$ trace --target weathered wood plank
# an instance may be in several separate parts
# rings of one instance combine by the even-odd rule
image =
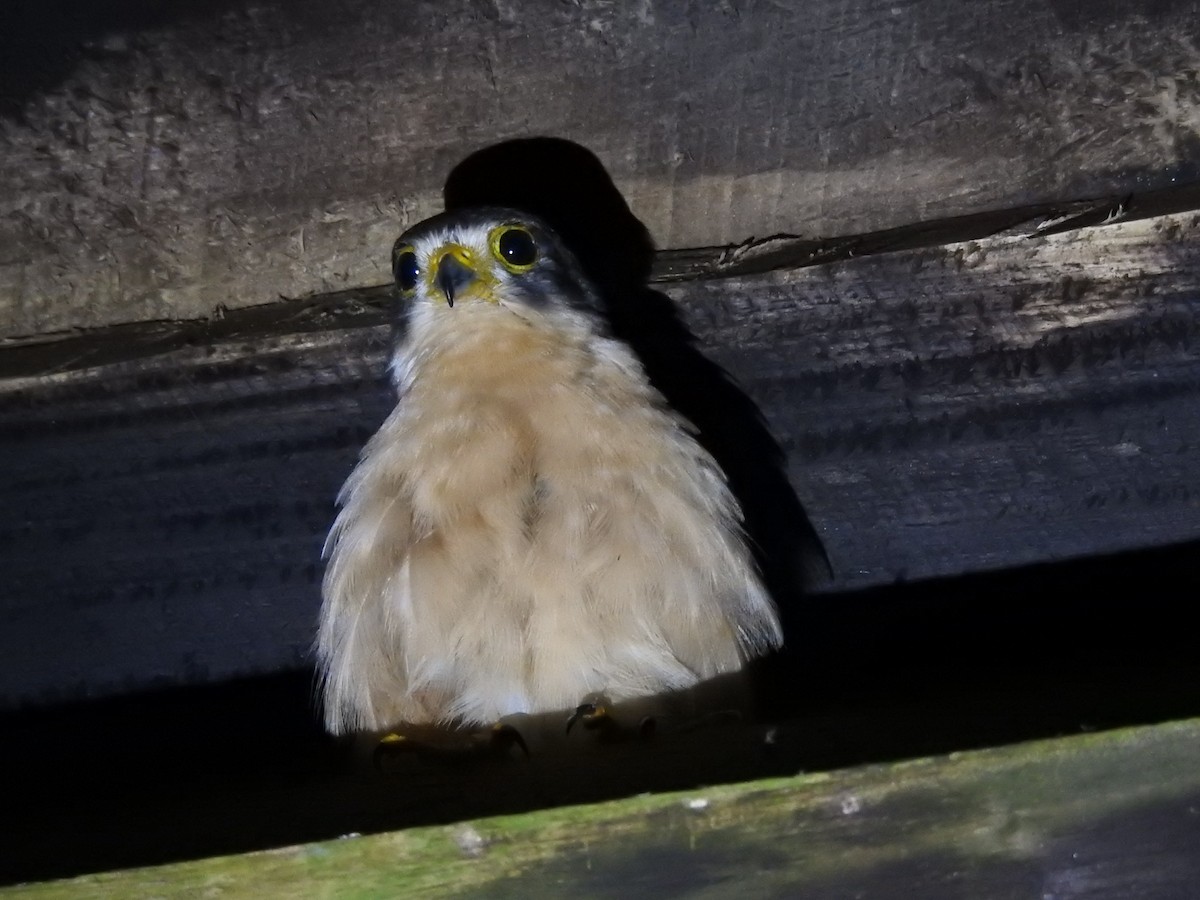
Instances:
[[[127,897],[374,896],[519,896],[523,897],[742,894],[753,896],[837,897],[1099,897],[1180,898],[1192,896],[1200,873],[1200,723],[1195,720],[880,766],[654,796],[399,832],[6,889],[4,896],[38,898],[106,895]]]
[[[814,587],[835,591],[1200,538],[1200,493],[1196,488],[1200,419],[1200,216],[1183,214],[1034,238],[1008,236],[838,262],[810,269],[673,284],[672,304],[652,293],[639,294],[624,323],[673,401],[697,420],[737,480],[755,533],[777,561],[794,552],[786,482],[771,471],[780,462],[754,431],[747,406],[673,330],[678,314],[707,354],[727,368],[761,409],[787,455],[786,470],[833,563],[833,577]],[[316,607],[320,548],[336,491],[361,445],[393,402],[382,378],[385,326],[346,327],[355,310],[333,316],[334,330],[320,331],[322,306],[293,333],[236,333],[151,358],[13,378],[0,383],[0,463],[8,475],[0,494],[7,515],[0,528],[5,573],[2,701],[7,704],[284,669],[306,661]],[[380,321],[376,309],[359,308],[368,323]]]
[[[860,257],[1008,235],[1039,237],[1099,225],[1191,212],[1200,209],[1200,181],[1163,190],[1065,203],[1050,203],[972,214],[862,234],[822,239],[776,236],[739,245],[659,251],[649,260],[647,280],[652,284],[750,274],[844,261]],[[196,344],[209,344],[339,328],[357,328],[386,324],[393,295],[390,282],[370,287],[341,291],[308,299],[233,309],[222,307],[209,317],[187,320],[156,320],[38,335],[0,338],[0,378],[8,379],[58,373],[147,357]],[[638,226],[619,213],[615,225],[628,231]],[[567,217],[567,224],[579,229],[574,217]],[[542,214],[562,212],[552,205]],[[593,244],[590,232],[580,237]]]
[[[1159,0],[1146,10],[1113,0],[1086,4],[1007,0],[987,4],[809,1],[800,10],[775,2],[637,4],[428,0],[407,3],[402,15],[386,0],[319,0],[156,5],[55,0],[3,4],[0,48],[0,335],[29,334],[118,322],[203,317],[222,304],[231,308],[383,282],[389,243],[404,226],[440,208],[442,185],[459,160],[498,141],[555,134],[593,150],[661,247],[720,245],[783,232],[811,236],[849,234],[992,208],[1144,190],[1195,178],[1200,132],[1200,20],[1194,0]],[[529,171],[493,170],[493,180],[523,177],[549,193],[575,190],[585,171],[562,156]]]

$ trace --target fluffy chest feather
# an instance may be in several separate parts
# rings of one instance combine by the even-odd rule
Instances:
[[[398,408],[371,441],[343,496],[344,508],[335,526],[320,640],[331,726],[379,727],[399,721],[492,721],[508,714],[572,708],[590,693],[602,692],[617,700],[681,688],[741,665],[744,659],[778,644],[778,625],[739,533],[737,508],[717,467],[647,383],[640,367],[623,346],[577,329],[538,329],[498,308],[425,330],[401,363],[406,390]]]

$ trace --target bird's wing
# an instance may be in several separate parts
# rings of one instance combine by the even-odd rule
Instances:
[[[384,708],[384,697],[394,704],[407,696],[404,667],[396,664],[395,626],[391,612],[409,601],[408,558],[417,536],[403,460],[397,458],[394,434],[401,425],[395,412],[365,447],[360,460],[338,497],[341,510],[326,542],[327,567],[323,584],[323,601],[317,640],[318,662],[323,683],[326,724],[334,732],[386,727],[395,717],[394,711]]]

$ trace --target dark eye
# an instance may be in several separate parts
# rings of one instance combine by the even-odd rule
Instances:
[[[398,287],[405,292],[413,290],[416,286],[420,274],[420,270],[415,252],[410,246],[402,245],[393,251],[393,273]]]
[[[498,256],[511,268],[519,270],[528,268],[537,260],[537,247],[531,234],[523,227],[509,226],[501,229],[495,239],[495,250]]]

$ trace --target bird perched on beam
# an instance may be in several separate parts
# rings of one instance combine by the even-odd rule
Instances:
[[[340,511],[329,535],[317,647],[327,728],[336,733],[410,725],[487,726],[515,715],[570,711],[592,696],[616,702],[686,689],[743,665],[782,644],[777,612],[758,576],[742,530],[739,507],[718,465],[650,383],[630,348],[612,336],[601,296],[548,225],[515,209],[485,208],[439,215],[408,230],[394,245],[392,260],[399,297],[397,339],[389,366],[400,403],[368,443],[339,496]]]

